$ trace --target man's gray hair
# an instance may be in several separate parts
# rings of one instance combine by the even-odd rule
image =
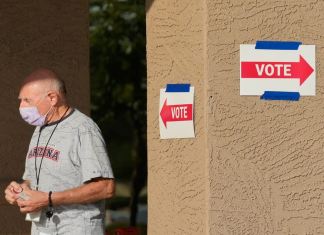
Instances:
[[[51,78],[52,82],[52,86],[54,86],[51,88],[58,92],[64,96],[68,95],[67,94],[66,85],[65,87],[65,82],[61,79],[57,77],[53,77]]]

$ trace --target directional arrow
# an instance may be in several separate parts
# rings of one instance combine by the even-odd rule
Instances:
[[[304,83],[313,72],[314,70],[300,54],[299,62],[241,62],[241,78],[244,79],[254,78],[257,79],[269,78],[288,79],[300,79],[300,87]]]
[[[166,99],[160,113],[160,115],[165,126],[167,129],[167,122],[184,121],[188,121],[193,120],[192,117],[192,104],[185,104],[171,105],[167,105],[167,99]]]

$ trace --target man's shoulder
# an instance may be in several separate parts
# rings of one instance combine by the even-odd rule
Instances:
[[[70,120],[71,126],[72,124],[73,129],[78,129],[80,133],[81,132],[92,130],[99,130],[99,128],[97,124],[93,121],[93,119],[77,109],[74,109],[74,112],[72,116],[71,114],[72,119]]]

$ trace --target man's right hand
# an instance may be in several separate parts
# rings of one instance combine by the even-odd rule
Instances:
[[[19,194],[22,190],[22,186],[16,182],[14,181],[13,181],[6,187],[5,192],[5,198],[8,202],[9,204],[16,205],[17,203],[17,199],[19,199]]]

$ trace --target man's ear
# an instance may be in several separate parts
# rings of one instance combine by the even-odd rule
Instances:
[[[58,94],[56,92],[52,91],[48,93],[48,97],[50,102],[52,106],[55,106],[58,102]]]

